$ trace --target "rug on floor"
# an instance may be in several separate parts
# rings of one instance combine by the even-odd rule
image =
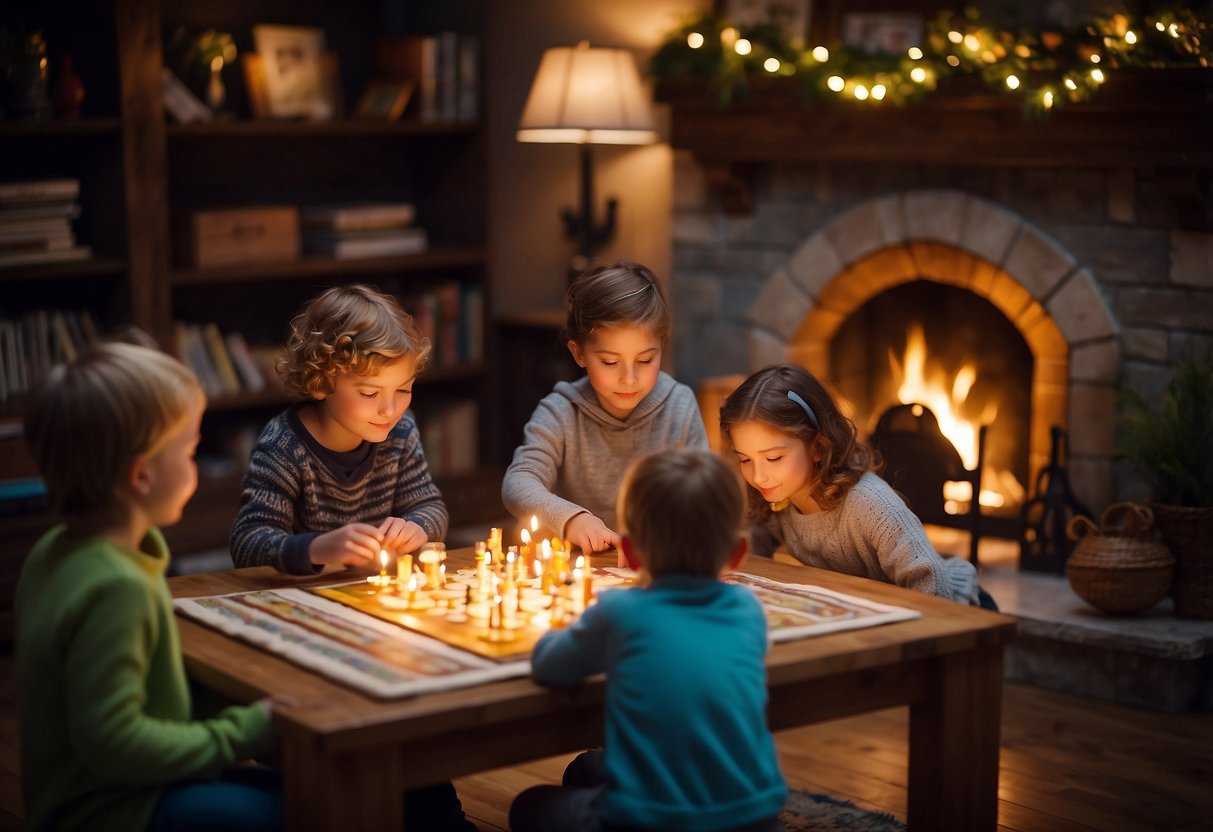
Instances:
[[[832,832],[836,830],[848,832],[904,832],[906,826],[890,814],[862,809],[847,801],[836,799],[824,794],[795,790],[791,790],[783,811],[780,816],[789,832]]]

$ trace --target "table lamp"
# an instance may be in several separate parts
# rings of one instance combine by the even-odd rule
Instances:
[[[592,47],[585,40],[576,46],[550,48],[545,51],[531,87],[515,136],[522,142],[568,143],[580,145],[580,208],[577,213],[565,208],[562,214],[566,235],[578,241],[578,252],[571,265],[570,278],[591,264],[595,249],[610,238],[614,230],[617,202],[614,198],[607,199],[605,219],[599,225],[594,216],[591,146],[595,144],[647,144],[657,140],[654,116],[633,56],[625,49]]]

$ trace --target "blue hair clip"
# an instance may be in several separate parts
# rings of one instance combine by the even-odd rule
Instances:
[[[793,390],[787,391],[787,398],[799,405],[805,412],[811,424],[815,430],[820,430],[818,417],[806,400]]]

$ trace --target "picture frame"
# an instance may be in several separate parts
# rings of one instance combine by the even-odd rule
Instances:
[[[844,45],[875,55],[903,55],[910,47],[922,45],[925,35],[926,18],[920,13],[898,11],[849,11],[843,13],[841,19],[841,39]]]
[[[401,118],[411,98],[416,85],[412,80],[373,79],[366,87],[353,114],[357,118],[395,121]]]
[[[808,34],[812,15],[813,0],[716,0],[716,11],[719,16],[742,28],[772,23],[778,24],[794,48],[804,48]]]
[[[324,29],[315,27],[257,24],[252,27],[256,52],[260,57],[258,69],[261,75],[260,93],[264,98],[264,111],[269,117],[327,119],[338,114],[340,103],[335,96],[340,83],[334,85],[332,76],[336,70],[335,57],[326,51]]]

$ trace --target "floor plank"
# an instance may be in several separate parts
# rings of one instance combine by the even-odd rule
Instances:
[[[1168,714],[1119,706],[1008,682],[1004,690],[999,802],[999,832],[1137,832],[1194,832],[1213,827],[1213,715],[1205,713]],[[908,709],[898,708],[778,733],[777,745],[785,775],[791,787],[824,793],[905,819]],[[508,827],[508,807],[515,794],[532,785],[558,782],[569,755],[460,778],[455,782],[468,814],[484,832],[504,832]],[[0,655],[0,831],[20,829],[21,807],[16,706],[11,655]]]

